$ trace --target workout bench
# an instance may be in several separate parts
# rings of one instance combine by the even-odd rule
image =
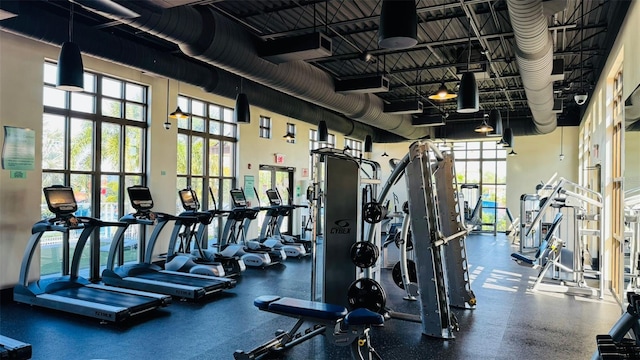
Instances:
[[[559,212],[556,214],[554,219],[546,234],[545,238],[541,241],[533,259],[519,253],[511,253],[512,260],[516,261],[518,264],[536,269],[544,265],[542,262],[548,259],[544,258],[549,255],[547,250],[552,252],[559,251],[558,245],[554,239],[554,233],[562,220],[563,214]]]
[[[266,295],[255,299],[254,304],[258,309],[298,319],[292,329],[287,332],[278,329],[275,338],[247,352],[238,349],[234,354],[235,360],[254,360],[273,352],[281,352],[322,333],[326,333],[333,338],[333,343],[339,346],[346,346],[351,345],[352,354],[356,360],[381,359],[370,344],[369,333],[370,326],[380,326],[384,324],[384,316],[364,308],[360,308],[349,312],[345,307],[337,305],[285,297]],[[309,327],[304,330],[300,329],[305,323],[309,323]],[[324,331],[329,327],[334,327],[330,333]],[[366,350],[363,355],[361,348]]]

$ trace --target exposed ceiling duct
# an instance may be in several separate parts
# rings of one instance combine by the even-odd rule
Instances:
[[[83,53],[119,64],[202,87],[205,91],[229,98],[235,98],[240,79],[238,76],[202,63],[185,59],[141,45],[133,41],[118,37],[77,23],[75,27],[74,42],[78,43]],[[243,91],[248,94],[253,105],[316,125],[321,120],[325,120],[331,130],[359,139],[365,139],[366,135],[372,135],[375,142],[403,142],[403,137],[354,121],[312,104],[253,82],[245,81],[243,85]],[[0,21],[0,29],[36,40],[59,46],[68,39],[68,19],[48,13],[42,12],[29,6],[31,2],[21,2],[19,15],[7,20]]]
[[[553,66],[553,42],[548,28],[544,10],[542,0],[507,0],[509,14],[517,46],[515,50],[520,75],[537,132],[543,134],[552,132],[557,127],[557,117],[553,110],[554,103],[552,74]],[[554,1],[547,11],[557,11],[563,1]]]
[[[157,12],[139,7],[133,2],[126,5],[141,16],[137,18],[127,19],[111,14],[110,18],[177,44],[185,54],[228,71],[290,95],[321,106],[368,125],[389,131],[408,139],[417,139],[431,135],[430,129],[411,126],[411,115],[393,115],[383,113],[384,101],[373,94],[340,94],[335,91],[333,78],[327,73],[303,61],[290,62],[277,65],[259,57],[255,45],[256,39],[242,27],[214,11],[209,7],[180,7],[163,10]]]

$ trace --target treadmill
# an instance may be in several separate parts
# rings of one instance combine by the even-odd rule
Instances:
[[[165,269],[169,266],[171,261],[182,253],[189,253],[193,262],[191,269],[180,268],[178,271],[207,274],[206,268],[201,271],[201,267],[220,267],[219,272],[225,275],[215,275],[229,278],[238,276],[247,269],[244,261],[238,256],[226,256],[213,249],[207,249],[203,247],[205,243],[204,236],[208,226],[214,219],[230,212],[225,210],[218,210],[216,202],[211,188],[208,189],[212,199],[213,208],[205,211],[199,211],[200,205],[197,195],[191,187],[178,191],[184,211],[179,215],[180,220],[174,222],[174,228],[170,238]],[[194,249],[190,251],[192,240],[194,244]],[[189,220],[193,217],[198,220]]]
[[[124,216],[119,220],[127,225],[118,229],[111,244],[106,267],[102,274],[102,281],[109,285],[170,295],[185,299],[198,300],[211,294],[235,287],[236,281],[227,278],[165,270],[152,262],[153,251],[160,233],[168,222],[181,220],[183,217],[152,211],[153,201],[148,187],[139,185],[127,188],[131,204],[136,212]],[[115,260],[123,243],[127,227],[132,224],[155,225],[145,249],[144,240],[140,247],[141,257],[140,262],[122,264],[123,257],[119,256],[121,264],[115,267]]]
[[[57,185],[43,189],[49,210],[55,214],[54,218],[41,220],[32,226],[32,235],[25,250],[21,266],[19,282],[14,288],[14,300],[18,302],[96,318],[103,321],[120,322],[133,316],[147,312],[169,304],[171,300],[169,296],[137,291],[133,291],[96,284],[78,275],[80,260],[84,246],[95,229],[105,226],[123,226],[119,223],[111,223],[88,217],[77,217],[73,215],[78,207],[71,187]],[[47,232],[61,232],[66,238],[71,230],[81,230],[74,252],[70,271],[66,270],[69,262],[68,241],[63,242],[67,248],[63,250],[63,271],[61,277],[42,278],[32,282],[28,281],[30,266],[42,236]]]
[[[32,355],[32,349],[31,345],[5,336],[0,335],[0,359],[15,359],[13,360],[31,359]]]

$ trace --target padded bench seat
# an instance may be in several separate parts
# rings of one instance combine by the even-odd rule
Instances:
[[[532,259],[525,256],[519,253],[512,253],[511,256],[513,258],[517,261],[528,265],[533,266],[536,259]]]
[[[344,320],[344,324],[348,326],[371,325],[384,325],[384,318],[381,314],[377,313],[365,308],[359,308],[352,311],[347,314]]]
[[[281,297],[273,295],[258,296],[254,301],[254,305],[261,310],[270,311],[293,316],[320,319],[330,321],[336,321],[346,316],[348,312],[346,308],[342,306],[318,302],[285,297]]]

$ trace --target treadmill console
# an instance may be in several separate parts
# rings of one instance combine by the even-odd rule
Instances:
[[[234,207],[246,207],[247,203],[246,198],[244,192],[240,189],[233,189],[229,191],[234,205]]]
[[[65,186],[55,185],[53,186],[44,188],[43,190],[49,210],[57,216],[67,216],[77,212],[77,203],[72,188]]]
[[[43,189],[44,195],[49,209],[56,217],[46,220],[49,223],[70,227],[78,226],[79,222],[78,219],[73,215],[77,210],[77,203],[72,188],[67,186],[56,185],[44,188]]]
[[[279,195],[277,191],[273,189],[268,189],[266,192],[268,198],[271,206],[277,206],[281,205],[282,202]]]
[[[149,188],[145,186],[136,185],[127,188],[127,190],[132,207],[136,210],[135,218],[139,218],[152,220],[156,220],[156,214],[150,210],[153,208],[153,200]]]
[[[191,188],[186,188],[188,189],[179,190],[179,194],[180,198],[183,208],[187,211],[197,211],[200,207],[197,195]]]

